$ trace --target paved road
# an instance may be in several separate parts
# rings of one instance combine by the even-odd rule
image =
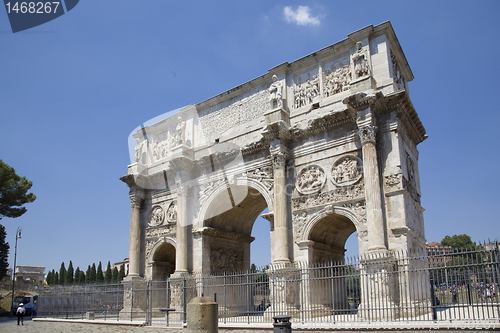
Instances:
[[[176,329],[160,327],[145,327],[118,325],[84,324],[78,323],[52,322],[32,321],[28,318],[24,321],[24,326],[17,326],[16,318],[0,318],[0,332],[11,333],[25,332],[34,333],[85,333],[89,332],[94,333],[111,333],[115,332],[146,333],[188,333],[187,329]],[[223,329],[219,328],[219,332],[224,333],[260,333],[273,332],[273,329]],[[465,330],[444,330],[448,333],[477,333],[477,331]],[[388,333],[408,333],[408,330],[387,330]],[[293,330],[296,332],[319,333],[325,333],[325,330],[317,331],[311,331]],[[350,332],[361,333],[367,333],[367,331],[358,331],[350,331]],[[428,331],[423,329],[421,332]],[[349,333],[349,331],[342,332]]]

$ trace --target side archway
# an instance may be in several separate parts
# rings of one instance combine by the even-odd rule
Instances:
[[[164,280],[166,277],[171,275],[175,270],[176,246],[175,241],[169,238],[165,238],[157,241],[152,248],[148,256],[148,263],[151,267],[151,280]]]

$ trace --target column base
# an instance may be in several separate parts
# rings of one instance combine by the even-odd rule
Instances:
[[[120,312],[119,317],[122,320],[146,319],[146,315],[145,312],[146,308],[147,288],[147,284],[144,278],[135,275],[129,276],[125,277],[122,283],[124,287],[124,301],[123,308]]]

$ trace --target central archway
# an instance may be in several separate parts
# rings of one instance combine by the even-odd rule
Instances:
[[[250,244],[255,239],[251,235],[254,224],[262,211],[269,207],[271,198],[267,190],[263,191],[260,184],[246,181],[239,184],[230,185],[224,184],[216,190],[208,201],[204,216],[208,216],[203,222],[203,230],[205,245],[208,250],[204,262],[208,260],[210,264],[205,271],[209,271],[211,275],[225,272],[246,271],[250,270]],[[271,239],[273,229],[271,223]]]

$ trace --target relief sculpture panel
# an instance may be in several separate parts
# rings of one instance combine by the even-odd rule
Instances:
[[[362,163],[360,159],[356,156],[352,155],[347,155],[336,160],[332,167],[331,175],[333,183],[338,186],[342,186],[351,185],[355,183],[361,179],[362,175]]]
[[[210,262],[211,262],[211,273],[228,271],[232,272],[241,271],[243,270],[243,249],[239,249],[235,248],[227,247],[216,246],[212,245],[211,248]]]
[[[347,56],[343,58],[326,64],[325,63],[323,71],[323,76],[324,96],[329,97],[339,93],[343,91],[349,90],[352,77],[351,68],[348,57]]]
[[[318,73],[317,68],[308,72],[296,76],[294,80],[295,83],[294,88],[294,104],[295,108],[299,108],[306,105],[310,104],[316,101],[316,97],[318,97],[320,93],[320,86]]]
[[[326,181],[326,175],[322,167],[317,165],[311,165],[304,168],[298,173],[296,185],[297,190],[302,194],[308,194],[312,193],[319,192],[324,185]]]

